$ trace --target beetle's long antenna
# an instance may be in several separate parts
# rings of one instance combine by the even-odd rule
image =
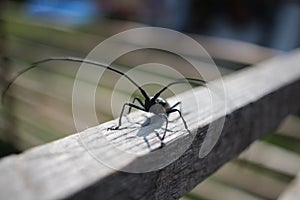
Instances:
[[[182,78],[170,83],[167,85],[165,87],[155,94],[153,98],[155,99],[159,97],[161,94],[163,92],[171,86],[177,84],[185,83],[194,82],[204,86],[207,83],[203,80],[194,78]]]
[[[122,72],[114,68],[100,63],[95,61],[87,60],[81,58],[71,57],[53,57],[45,59],[32,63],[31,66],[20,71],[12,78],[4,89],[3,93],[2,94],[2,105],[4,102],[4,98],[8,90],[12,84],[19,76],[28,71],[36,67],[40,64],[52,61],[69,61],[74,62],[85,63],[101,67],[108,69],[119,74],[120,74],[125,77],[139,89],[143,96],[147,99],[149,99],[149,97],[145,90],[144,90],[132,79],[129,76]]]

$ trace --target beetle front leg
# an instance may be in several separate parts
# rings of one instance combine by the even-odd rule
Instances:
[[[170,109],[172,110],[168,110],[167,113],[168,114],[175,112],[178,112],[180,117],[182,120],[186,130],[187,130],[189,134],[191,134],[190,130],[189,130],[186,122],[182,115],[181,111],[177,109]]]
[[[142,101],[139,97],[135,97],[132,102],[132,104],[134,104],[136,100],[140,103],[141,106],[145,107]],[[128,113],[127,113],[128,115],[131,111],[132,107],[129,107]]]
[[[180,101],[178,102],[172,106],[167,110],[171,111],[169,110],[175,110],[173,109],[179,105],[179,111],[182,112],[182,104]],[[175,119],[170,121],[171,122],[177,121],[180,117],[179,117]]]
[[[122,124],[122,117],[124,112],[125,106],[129,106],[131,109],[131,107],[144,111],[144,108],[138,106],[132,103],[125,103],[123,106],[120,114],[118,126],[113,126],[107,129],[108,130],[118,130]]]
[[[172,106],[171,105],[170,110],[174,109],[176,106],[180,105],[180,112],[182,109],[182,103],[180,101],[178,102]]]
[[[163,135],[161,139],[163,141],[165,137],[167,131],[168,125],[168,118],[166,114],[162,114],[159,116],[162,116],[166,121],[165,130]]]

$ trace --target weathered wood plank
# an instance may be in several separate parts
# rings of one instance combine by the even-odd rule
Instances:
[[[192,138],[186,132],[180,120],[170,123],[166,139],[165,137],[166,147],[150,153],[150,149],[154,149],[160,146],[160,141],[151,129],[160,129],[162,125],[158,122],[154,122],[144,128],[129,122],[124,124],[123,130],[107,132],[107,128],[117,123],[114,121],[108,122],[54,142],[31,149],[22,154],[4,158],[0,162],[0,199],[57,199],[61,198],[74,199],[177,199],[206,178],[231,159],[235,157],[259,137],[276,128],[284,117],[300,110],[300,69],[299,65],[300,57],[300,52],[296,51],[288,55],[276,58],[252,68],[237,72],[224,78],[227,97],[227,112],[226,121],[221,135],[215,147],[206,157],[199,159],[199,150],[207,131],[208,125],[223,115],[216,111],[214,119],[207,110],[210,105],[210,97],[207,90],[202,88],[195,90],[197,96],[201,97],[200,110],[196,113],[194,107],[198,105],[190,91],[178,96],[183,104],[183,113],[193,134],[197,134],[191,145],[180,158],[160,170],[144,173],[130,173],[117,171],[98,161],[94,158],[106,158],[109,163],[123,170],[128,171],[141,167],[147,167],[156,162],[169,159],[187,143]],[[112,147],[107,145],[106,138],[123,150],[139,153],[125,155],[112,150]],[[139,111],[130,115],[131,121],[142,122],[146,119]],[[148,146],[142,134],[148,134]],[[135,138],[126,143],[131,136]],[[213,83],[220,84],[220,80]],[[200,121],[195,120],[200,117]]]
[[[134,23],[126,21],[106,20],[99,24],[92,26],[92,30],[88,30],[88,33],[54,27],[46,26],[42,24],[29,22],[23,19],[17,19],[7,18],[7,29],[9,34],[15,36],[37,42],[39,42],[53,46],[59,47],[59,49],[78,51],[85,54],[91,51],[91,49],[104,40],[109,36],[113,35],[132,28],[136,28],[145,27],[145,24]],[[249,43],[227,39],[216,38],[212,37],[195,35],[191,35],[191,37],[198,41],[214,58],[240,63],[245,63],[252,64],[270,58],[279,54],[279,52],[272,49]],[[49,35],[56,35],[60,37],[49,37]],[[188,55],[194,55],[194,52],[188,52]],[[185,48],[183,47],[185,53],[187,53]]]
[[[284,180],[276,179],[277,178],[272,176],[260,173],[245,167],[242,167],[232,163],[229,163],[224,166],[217,172],[213,176],[213,177],[223,181],[238,188],[243,189],[264,198],[269,199],[277,199],[280,194],[285,188],[289,181]],[[200,186],[201,188],[201,183]]]
[[[299,172],[295,179],[294,179],[284,192],[279,196],[278,200],[298,200],[300,197],[300,172]]]
[[[289,116],[288,118],[284,120],[284,121],[281,125],[277,132],[280,134],[292,137],[298,139],[300,139],[300,134],[299,129],[300,131],[300,118],[297,116]]]
[[[243,152],[239,157],[240,159],[244,159],[253,163],[255,163],[276,171],[292,176],[295,176],[300,169],[300,157],[299,155],[295,153],[276,146],[261,142],[255,142],[251,147],[250,149]]]
[[[219,200],[217,199],[226,200],[236,200],[234,199],[241,200],[263,200],[263,198],[254,195],[246,192],[238,188],[231,186],[228,185],[228,183],[220,182],[211,179],[207,179],[191,191],[191,195],[192,194],[196,196],[204,197],[206,199],[212,199]]]
[[[275,56],[280,54],[280,51],[276,51],[276,50],[249,43],[241,41],[234,40],[222,38],[216,38],[207,36],[191,35],[194,39],[198,41],[209,53],[213,53],[214,57],[221,59],[229,60],[235,62],[252,64],[264,61],[264,60],[269,59]]]

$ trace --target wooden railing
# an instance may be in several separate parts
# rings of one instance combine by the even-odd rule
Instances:
[[[71,92],[76,73],[79,66],[73,63],[61,62],[57,62],[42,66],[26,74],[16,81],[9,92],[15,102],[14,110],[11,114],[16,122],[13,126],[17,133],[15,139],[8,141],[19,149],[22,150],[51,141],[75,132],[74,124],[72,116],[72,100]],[[122,31],[122,27],[132,27],[143,26],[136,24],[133,25],[128,22],[119,23],[121,22],[110,21],[105,24],[99,24],[99,27],[105,27],[98,31],[92,29],[98,34],[93,34],[85,32],[51,27],[26,21],[23,19],[11,17],[6,20],[5,28],[9,37],[7,41],[8,47],[8,54],[11,58],[9,78],[14,73],[22,68],[28,67],[31,62],[51,56],[78,56],[85,57],[87,53],[107,37],[103,35],[111,35],[119,31]],[[199,36],[193,36],[198,42],[204,46],[214,59],[222,75],[231,73],[236,70],[276,55],[278,52],[255,45],[235,41]],[[124,72],[131,69],[131,67],[150,62],[155,62],[181,69],[187,65],[187,63],[174,56],[160,52],[146,51],[142,51],[127,55],[122,59],[116,61],[118,68]],[[107,97],[111,96],[114,83],[118,80],[119,76],[108,75],[101,79],[101,88],[98,92],[97,111],[98,118],[102,122],[107,121],[112,119],[111,115],[110,102]],[[141,71],[141,76],[149,76],[149,73],[153,74],[153,82],[165,81],[167,80],[172,81],[177,77],[172,77],[168,74],[164,74],[155,72],[151,69],[147,71]],[[121,95],[131,95],[127,89],[116,92]],[[194,59],[201,64],[201,59]],[[3,128],[0,123],[0,133]],[[153,92],[151,87],[149,93]],[[93,26],[96,30],[98,26]],[[183,50],[188,48],[183,46]],[[103,33],[104,29],[107,33]],[[30,116],[26,115],[30,112]]]
[[[204,103],[200,105],[191,103],[192,92],[188,91],[178,96],[182,101],[185,118],[194,137],[191,144],[180,157],[161,169],[143,173],[127,173],[168,158],[178,151],[190,141],[191,135],[183,131],[171,131],[184,129],[181,120],[170,121],[169,130],[165,139],[166,146],[160,149],[161,140],[154,134],[149,133],[148,144],[143,136],[150,128],[156,129],[156,124],[149,124],[146,129],[136,126],[132,126],[133,122],[143,122],[144,118],[140,112],[131,113],[129,117],[131,122],[125,122],[123,126],[129,128],[113,131],[107,131],[108,127],[117,124],[116,120],[108,122],[50,143],[33,148],[21,154],[5,157],[0,162],[0,199],[140,199],[178,199],[208,177],[223,165],[238,155],[254,141],[275,129],[286,116],[300,111],[300,51],[298,50],[285,55],[282,55],[252,67],[234,73],[223,78],[225,88],[227,104],[227,113],[222,116],[216,113],[217,118],[212,118],[204,111],[209,108],[209,104]],[[207,134],[208,126],[222,117],[225,117],[225,123],[221,134],[211,152],[203,158],[199,158],[199,152],[202,145],[209,137]],[[210,98],[205,88],[198,88],[193,92],[205,102],[209,102]],[[117,154],[113,145],[119,145],[120,149],[136,152],[128,157],[123,154]],[[200,106],[201,110],[195,111],[194,105]],[[216,80],[213,84],[219,85],[222,80]],[[123,143],[133,136],[137,136],[129,142]],[[112,146],[107,145],[107,141],[112,142]],[[112,166],[121,170],[114,170]]]

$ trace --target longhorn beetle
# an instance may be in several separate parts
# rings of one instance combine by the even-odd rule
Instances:
[[[138,97],[134,98],[132,103],[125,103],[122,108],[119,119],[118,125],[109,128],[106,130],[115,130],[119,129],[122,124],[122,118],[125,107],[128,106],[129,108],[128,114],[131,110],[131,108],[135,108],[142,111],[149,112],[153,113],[162,117],[166,120],[166,124],[164,133],[162,137],[161,136],[161,141],[163,141],[165,137],[168,125],[168,115],[171,113],[177,112],[182,120],[186,130],[190,133],[186,122],[182,115],[181,111],[175,108],[182,102],[178,102],[172,106],[165,100],[159,96],[171,86],[176,84],[192,82],[198,83],[203,86],[207,83],[202,80],[194,78],[188,78],[178,79],[175,81],[170,83],[164,87],[153,96],[149,96],[144,89],[143,89],[132,79],[127,75],[121,71],[117,69],[95,61],[87,60],[81,58],[71,57],[52,57],[45,59],[32,63],[29,67],[24,69],[20,71],[9,81],[2,94],[2,105],[4,102],[4,98],[8,90],[12,84],[19,76],[28,71],[36,67],[40,64],[52,61],[69,61],[73,62],[84,63],[93,65],[108,69],[125,77],[134,85],[136,86],[144,98],[144,102]],[[136,100],[140,105],[133,104]]]

